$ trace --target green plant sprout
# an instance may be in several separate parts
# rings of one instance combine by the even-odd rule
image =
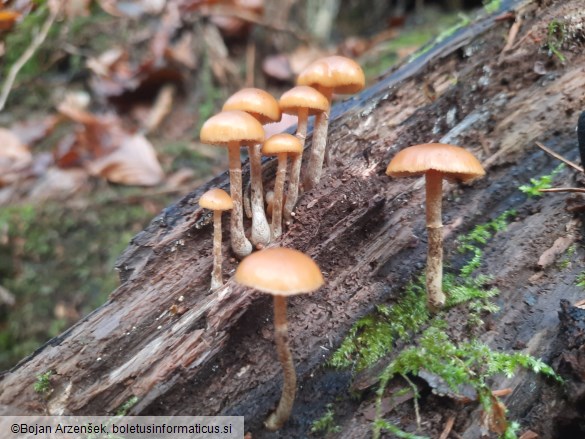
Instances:
[[[554,20],[549,23],[547,31],[547,39],[546,44],[548,49],[551,54],[555,56],[563,63],[566,61],[566,57],[560,52],[560,49],[565,40],[566,36],[565,25],[558,20]]]
[[[539,191],[542,189],[548,189],[552,187],[552,183],[553,177],[557,174],[564,168],[564,164],[560,163],[551,173],[552,174],[542,176],[538,178],[530,178],[530,184],[523,185],[519,187],[520,191],[531,197],[541,196],[543,194]]]
[[[313,421],[310,432],[314,433],[321,434],[326,434],[337,433],[341,431],[341,427],[335,424],[333,407],[330,402],[326,407],[326,411],[322,417]]]
[[[33,386],[33,390],[37,393],[45,396],[52,392],[51,382],[51,378],[54,372],[50,370],[48,371],[37,375],[36,380]]]
[[[500,9],[501,5],[501,0],[483,0],[483,6],[486,11],[491,14],[496,12]]]
[[[580,287],[585,288],[585,271],[583,271],[577,276],[576,281],[576,286]]]

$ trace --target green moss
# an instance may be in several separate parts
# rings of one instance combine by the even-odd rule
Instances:
[[[318,419],[314,420],[311,426],[311,433],[324,434],[322,435],[329,434],[338,433],[341,429],[335,422],[334,418],[335,414],[332,407],[332,404],[327,404],[325,413]]]
[[[132,396],[118,408],[115,412],[115,416],[126,416],[129,411],[139,400],[140,399],[136,396]]]
[[[491,14],[496,12],[500,10],[501,6],[501,0],[483,0],[483,6],[486,11]]]
[[[566,38],[566,33],[565,24],[557,20],[554,20],[549,23],[547,30],[547,39],[546,43],[549,51],[552,55],[556,56],[560,61],[564,63],[566,61],[566,57],[562,54],[560,50]]]
[[[584,288],[585,288],[585,271],[579,274],[576,279],[576,286],[578,286]]]
[[[37,375],[36,380],[33,386],[33,390],[37,393],[45,396],[49,394],[52,390],[51,382],[51,378],[54,372],[50,371]]]
[[[8,368],[50,338],[57,335],[82,316],[104,303],[109,295],[118,285],[118,276],[113,268],[115,260],[127,245],[130,239],[150,221],[152,214],[139,205],[131,205],[115,202],[111,199],[102,203],[95,201],[88,209],[75,209],[56,202],[42,205],[30,204],[0,208],[0,233],[3,238],[0,244],[0,276],[2,283],[16,298],[16,305],[0,314],[0,369]]]
[[[535,178],[530,178],[530,184],[523,185],[519,187],[520,191],[531,197],[542,196],[542,192],[539,191],[543,189],[548,189],[552,187],[552,183],[554,176],[560,172],[564,168],[564,164],[560,163],[550,174]]]
[[[560,270],[564,270],[570,267],[572,261],[575,254],[576,254],[577,248],[577,244],[573,244],[568,247],[568,248],[564,253],[561,258],[556,264],[557,268]]]

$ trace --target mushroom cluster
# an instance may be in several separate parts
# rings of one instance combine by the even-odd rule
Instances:
[[[318,266],[310,257],[296,250],[274,246],[283,233],[283,218],[288,225],[294,216],[294,209],[302,191],[308,191],[319,183],[327,153],[327,133],[332,93],[355,93],[365,85],[363,70],[353,61],[344,57],[332,56],[317,61],[308,66],[298,77],[297,86],[284,93],[278,101],[265,91],[253,88],[242,89],[230,97],[225,103],[221,112],[210,118],[203,124],[200,136],[202,142],[227,147],[229,156],[230,196],[220,189],[211,189],[199,199],[200,206],[214,211],[213,269],[211,283],[212,291],[223,286],[221,266],[221,211],[231,210],[230,236],[232,251],[241,261],[235,272],[234,282],[274,295],[275,342],[284,377],[283,392],[276,411],[270,415],[265,424],[269,430],[280,429],[290,416],[296,392],[296,374],[288,342],[286,304],[287,296],[314,292],[325,282]],[[428,247],[426,282],[429,309],[436,310],[444,306],[446,298],[442,290],[442,236],[441,204],[443,179],[467,182],[482,176],[485,172],[475,157],[459,146],[431,143],[406,148],[399,152],[388,165],[386,172],[391,177],[425,176],[427,201],[426,208]],[[245,235],[240,147],[247,147],[250,166],[250,239]],[[284,133],[275,135],[267,139],[262,125],[280,120],[282,113],[298,115],[296,136]],[[277,169],[273,188],[264,194],[264,188],[261,155],[277,156]],[[302,159],[307,129],[307,121],[310,116],[315,116],[312,146],[301,184]],[[291,158],[288,186],[286,180],[289,157]],[[267,216],[272,218],[269,226]]]

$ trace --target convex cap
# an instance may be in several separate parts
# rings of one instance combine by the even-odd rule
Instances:
[[[297,137],[287,133],[280,133],[272,136],[266,140],[262,147],[261,151],[263,155],[277,155],[282,153],[299,154],[303,152],[302,142]]]
[[[449,180],[458,180],[464,182],[468,182],[485,175],[485,171],[476,157],[466,150],[458,146],[446,144],[434,143],[417,145],[405,148],[396,154],[387,167],[386,174],[393,177],[404,177],[421,175],[430,170],[438,171],[443,173],[445,178]]]
[[[246,88],[237,92],[227,99],[221,111],[239,110],[244,111],[250,114],[262,124],[277,122],[281,120],[281,110],[275,98],[267,92],[263,90],[255,88]]]
[[[279,101],[279,104],[282,112],[289,114],[298,114],[300,109],[305,108],[308,110],[308,114],[311,115],[322,112],[327,111],[329,107],[329,102],[325,96],[313,88],[308,86],[298,86],[289,90],[282,95]]]
[[[225,145],[231,142],[238,142],[242,144],[255,144],[263,142],[265,137],[264,131],[262,125],[252,116],[242,111],[224,111],[213,116],[206,121],[201,128],[200,139],[204,143],[219,145]]]
[[[364,72],[356,62],[348,58],[340,56],[330,56],[316,61],[311,64],[302,71],[298,77],[297,82],[298,85],[319,86],[330,88],[336,93],[345,94],[353,94],[363,89],[365,82]]]
[[[218,188],[212,188],[206,192],[200,197],[199,201],[199,205],[203,208],[214,210],[218,210],[222,211],[227,210],[231,210],[233,207],[233,201],[231,197],[223,190]]]
[[[318,266],[310,257],[299,251],[287,248],[277,247],[262,250],[245,257],[236,270],[235,275],[236,282],[246,286],[254,288],[266,293],[285,296],[307,293],[317,290],[323,285],[324,279]]]

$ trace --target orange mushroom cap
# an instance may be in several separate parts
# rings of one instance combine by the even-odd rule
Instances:
[[[289,248],[275,247],[256,252],[244,258],[235,271],[235,281],[241,284],[261,291],[275,295],[287,296],[308,293],[316,290],[323,285],[324,279],[318,266],[310,257],[299,251]]]
[[[231,210],[233,207],[233,201],[231,197],[223,190],[218,188],[212,188],[206,192],[200,197],[199,201],[199,205],[203,208],[214,210],[221,210],[219,211]]]
[[[331,57],[322,58],[312,63],[301,72],[297,80],[297,84],[311,86],[318,88],[323,87],[331,88],[335,93],[346,94],[351,94],[362,90],[365,84],[365,75],[359,64],[348,58],[340,56],[329,56]]]
[[[245,88],[233,94],[224,104],[222,111],[237,110],[244,111],[250,114],[254,117],[262,124],[276,122],[281,120],[281,110],[275,98],[267,92],[263,90],[255,88]]]
[[[272,136],[266,140],[262,147],[262,155],[277,155],[281,153],[299,154],[303,152],[302,142],[297,137],[287,133],[280,133]]]
[[[304,108],[308,109],[308,114],[313,115],[317,113],[327,111],[329,107],[329,102],[325,96],[313,88],[308,86],[298,86],[289,90],[282,95],[279,101],[280,107],[283,113],[290,114],[298,114],[300,108]]]
[[[443,173],[445,178],[449,180],[456,180],[468,182],[485,175],[485,171],[476,157],[466,150],[458,146],[446,144],[434,143],[410,146],[397,153],[390,162],[386,170],[386,175],[394,177],[405,177],[421,175],[430,170],[434,170]]]
[[[203,143],[219,145],[225,145],[231,142],[239,142],[242,144],[255,144],[263,142],[265,137],[262,125],[252,116],[242,111],[224,111],[211,117],[203,124],[200,134],[200,138]]]

